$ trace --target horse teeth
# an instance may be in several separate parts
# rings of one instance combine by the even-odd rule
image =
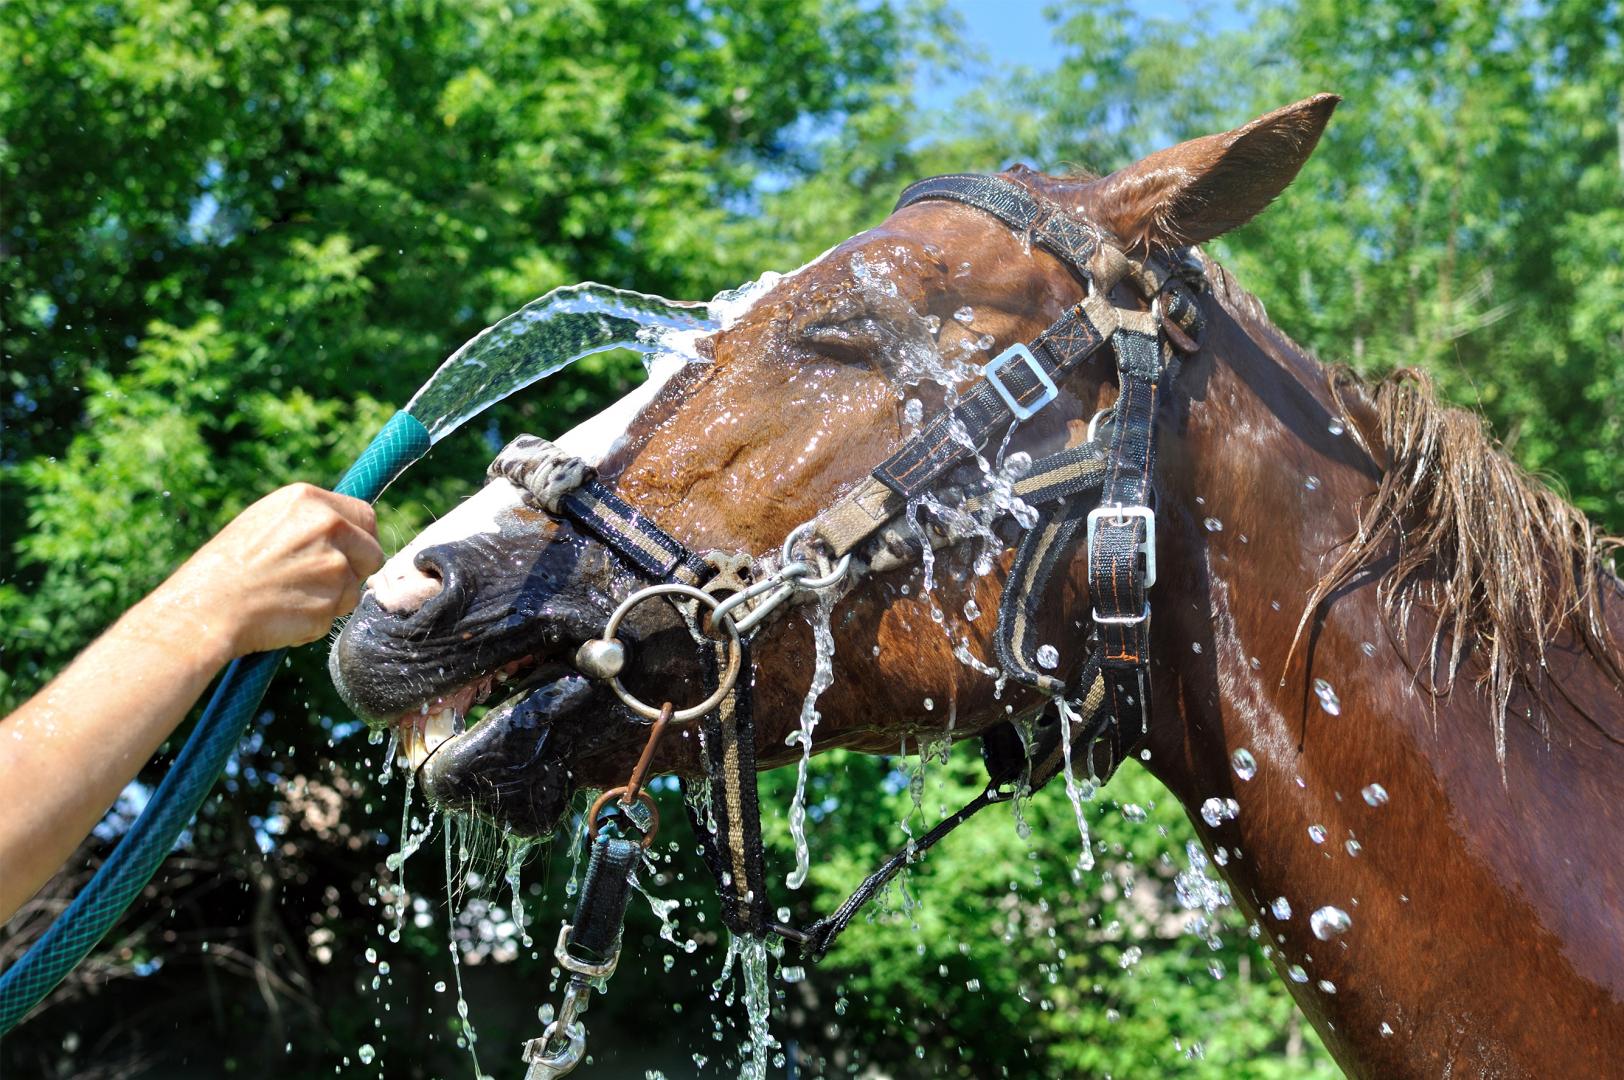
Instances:
[[[414,771],[422,765],[429,755],[429,748],[425,741],[423,730],[414,723],[401,729],[399,736],[399,757],[407,767]]]
[[[426,753],[432,753],[441,744],[455,733],[458,711],[450,707],[445,707],[431,715],[424,729],[424,739],[426,746]]]

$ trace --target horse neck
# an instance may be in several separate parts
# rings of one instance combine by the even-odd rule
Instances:
[[[1552,1050],[1548,1022],[1506,1027],[1523,1006],[1486,1008],[1514,995],[1542,1016],[1591,1017],[1624,1035],[1624,952],[1617,937],[1624,886],[1616,845],[1624,787],[1618,688],[1581,650],[1554,646],[1544,699],[1513,698],[1503,764],[1496,751],[1490,705],[1465,669],[1452,692],[1434,696],[1418,680],[1428,628],[1412,626],[1407,647],[1396,641],[1378,606],[1373,578],[1342,588],[1292,647],[1305,599],[1356,526],[1356,508],[1378,486],[1381,470],[1348,433],[1367,416],[1342,417],[1325,370],[1261,321],[1226,310],[1215,319],[1203,357],[1180,376],[1160,466],[1160,582],[1153,597],[1156,713],[1149,765],[1183,803],[1246,913],[1259,922],[1293,993],[1344,1067],[1356,1075],[1438,1074],[1448,1061],[1560,1075],[1553,1053],[1586,1075],[1584,1037]],[[1326,942],[1314,935],[1310,915],[1328,905],[1348,913],[1352,929]],[[1213,827],[1200,810],[1208,798],[1237,800],[1239,814]],[[1231,759],[1242,749],[1257,763],[1250,780],[1238,776]],[[1288,919],[1269,913],[1280,896],[1291,905]],[[1624,638],[1613,603],[1614,641]]]

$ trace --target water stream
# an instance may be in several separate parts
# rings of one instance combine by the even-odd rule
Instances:
[[[553,290],[481,332],[451,355],[408,403],[405,410],[420,420],[436,442],[488,407],[591,354],[625,347],[649,355],[672,348],[673,339],[683,334],[698,336],[718,329],[705,303],[677,301],[592,283],[585,283]]]
[[[833,682],[834,641],[831,626],[831,615],[836,598],[834,593],[827,591],[819,594],[814,614],[811,619],[814,644],[814,667],[810,685],[802,704],[799,729],[786,738],[787,745],[799,747],[801,752],[795,789],[789,814],[789,824],[795,851],[796,868],[785,878],[788,888],[798,890],[804,885],[810,866],[809,847],[805,832],[805,792],[812,749],[812,736],[820,718],[816,705],[818,698]]]

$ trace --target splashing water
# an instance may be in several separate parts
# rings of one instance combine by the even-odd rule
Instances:
[[[465,1044],[472,1061],[476,1080],[483,1080],[485,1074],[480,1066],[476,1048],[477,1034],[471,1022],[461,975],[461,956],[456,936],[455,919],[448,919],[448,948],[452,960],[456,990],[456,1009],[462,1031],[461,1043]],[[444,832],[444,860],[448,903],[455,907],[453,898],[460,891],[455,884],[456,876],[453,867],[454,834],[457,830],[454,826],[454,818],[448,818]],[[460,858],[466,859],[467,849],[464,845],[460,849]]]
[[[432,803],[427,804],[428,820],[416,831],[412,826],[418,822],[412,817],[413,799],[415,788],[415,771],[407,770],[405,776],[401,831],[401,846],[399,851],[389,854],[385,860],[386,867],[396,875],[394,885],[397,900],[395,929],[389,936],[392,941],[398,941],[404,923],[407,893],[404,870],[406,862],[421,846],[433,832],[436,810]]]
[[[779,1045],[770,1030],[771,998],[769,983],[769,944],[764,938],[731,936],[722,971],[712,989],[718,993],[731,975],[734,963],[738,961],[749,1030],[749,1038],[745,1047],[748,1056],[741,1063],[741,1080],[765,1080],[771,1054]]]
[[[553,374],[585,356],[617,348],[627,348],[647,355],[669,349],[673,335],[710,333],[718,328],[706,304],[676,301],[592,283],[585,283],[553,290],[479,333],[450,356],[407,404],[406,411],[421,420],[434,443],[493,404]]]
[[[521,870],[534,846],[533,842],[510,835],[507,839],[507,857],[504,877],[511,895],[511,916],[525,948],[530,948],[534,945],[526,924],[521,887]]]
[[[1078,871],[1086,873],[1094,868],[1094,853],[1085,811],[1083,794],[1074,773],[1072,757],[1072,724],[1074,719],[1081,720],[1073,711],[1071,703],[1062,696],[1057,698],[1062,727],[1061,737],[1064,761],[1063,773],[1068,797],[1072,804],[1081,842],[1077,865]]]
[[[1327,905],[1313,912],[1310,917],[1310,925],[1315,936],[1321,940],[1328,941],[1345,933],[1351,928],[1351,918],[1346,912],[1339,908]]]
[[[800,747],[801,755],[798,765],[796,785],[790,809],[789,820],[795,851],[796,867],[786,878],[786,885],[791,889],[800,889],[804,884],[810,867],[809,846],[805,833],[805,792],[812,749],[813,732],[821,716],[816,707],[817,700],[833,681],[833,665],[834,643],[831,626],[831,616],[835,598],[831,591],[819,592],[815,615],[812,620],[814,647],[814,667],[810,685],[802,705],[799,729],[788,736],[787,745]]]

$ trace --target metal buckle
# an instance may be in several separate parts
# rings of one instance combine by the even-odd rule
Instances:
[[[1028,347],[1020,342],[1009,347],[981,368],[981,372],[1020,421],[1028,419],[1058,397],[1058,388]],[[1045,391],[1031,406],[1024,406],[1007,390],[996,372],[1006,360],[1019,356]]]
[[[617,944],[614,954],[606,961],[601,963],[593,963],[579,959],[570,952],[568,946],[568,936],[573,927],[568,923],[562,924],[555,950],[555,959],[561,968],[585,977],[606,979],[613,975],[617,967],[621,949]]]
[[[1093,621],[1100,624],[1125,625],[1138,625],[1148,620],[1150,613],[1150,605],[1147,601],[1141,614],[1134,616],[1104,616],[1099,613],[1097,607],[1092,610]]]
[[[1154,586],[1157,576],[1155,547],[1156,529],[1154,512],[1149,506],[1136,505],[1132,506],[1099,506],[1088,514],[1087,521],[1086,541],[1090,562],[1092,562],[1094,543],[1099,521],[1108,518],[1115,524],[1125,523],[1128,518],[1137,517],[1144,519],[1146,527],[1145,539],[1136,549],[1145,556],[1145,574],[1144,589]],[[1101,618],[1096,614],[1095,620],[1099,622],[1132,623],[1143,621],[1144,616],[1133,616]]]

